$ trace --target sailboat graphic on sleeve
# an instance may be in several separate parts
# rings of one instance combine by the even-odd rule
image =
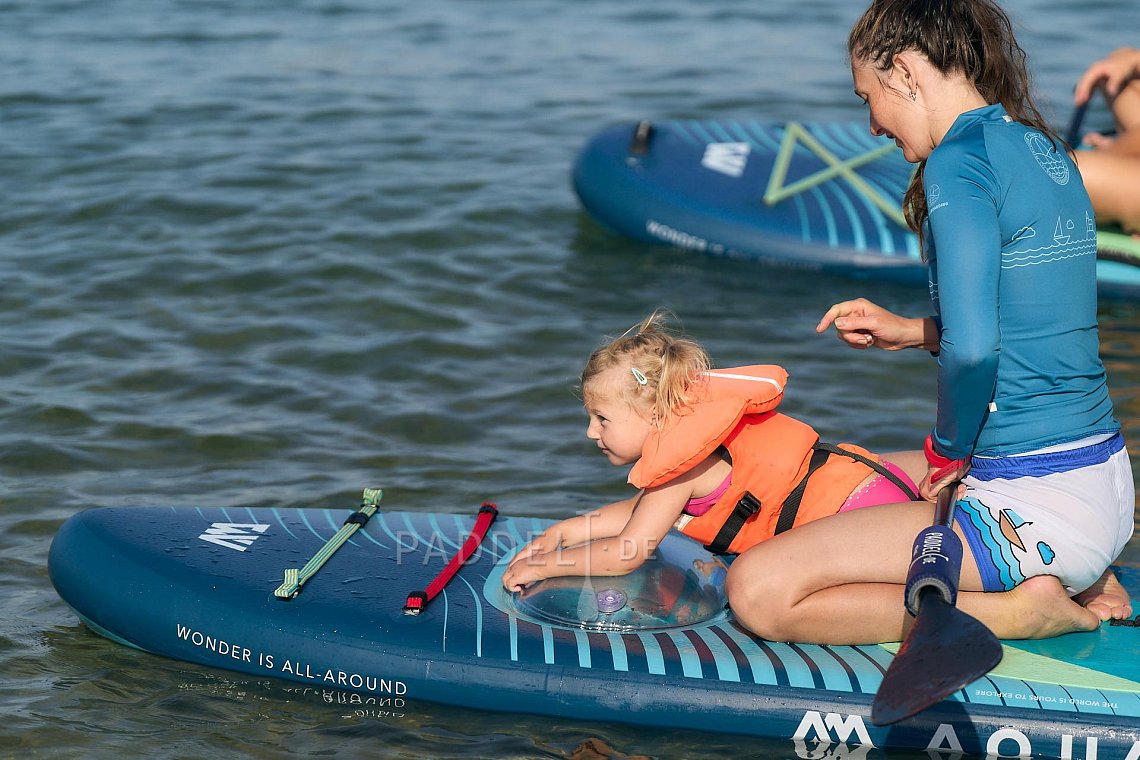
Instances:
[[[1088,255],[1096,256],[1096,231],[1095,222],[1091,214],[1085,212],[1083,235],[1075,219],[1057,218],[1051,241],[1047,238],[1041,242],[1032,226],[1023,228],[1016,233],[1010,243],[1017,243],[1017,249],[1002,251],[1002,269],[1011,269],[1048,263]]]

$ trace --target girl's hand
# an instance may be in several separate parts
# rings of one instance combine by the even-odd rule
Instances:
[[[542,554],[535,554],[524,556],[521,553],[513,559],[504,573],[502,580],[503,587],[510,592],[520,592],[529,584],[547,577],[544,571],[547,565],[545,559],[550,555]]]
[[[541,571],[548,563],[546,556],[558,551],[562,546],[562,535],[559,523],[551,527],[533,539],[520,550],[511,561],[503,576],[503,586],[510,592],[520,591],[528,584],[546,577]]]
[[[549,528],[534,538],[518,551],[511,564],[523,558],[538,554],[546,554],[559,548],[563,545],[562,541],[561,522]]]

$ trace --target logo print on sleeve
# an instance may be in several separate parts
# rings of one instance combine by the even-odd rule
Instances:
[[[926,191],[927,198],[928,214],[936,210],[949,205],[949,201],[939,202],[941,197],[941,187],[937,184],[932,184]]]
[[[1069,179],[1069,169],[1061,154],[1050,141],[1038,132],[1030,131],[1025,134],[1024,139],[1032,154],[1040,166],[1053,181],[1059,185],[1066,185]]]

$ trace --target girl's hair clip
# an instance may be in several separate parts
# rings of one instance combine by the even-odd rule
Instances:
[[[645,374],[636,367],[631,367],[631,373],[637,382],[641,386],[646,386],[648,383],[648,379]]]

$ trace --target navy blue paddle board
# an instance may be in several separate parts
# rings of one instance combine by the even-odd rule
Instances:
[[[934,708],[888,729],[871,725],[870,704],[896,646],[825,646],[778,644],[759,640],[737,625],[724,603],[724,563],[678,533],[668,535],[655,558],[625,578],[555,579],[517,596],[502,591],[501,574],[516,550],[552,521],[502,516],[461,571],[417,617],[402,613],[408,592],[423,589],[463,543],[476,520],[470,515],[380,512],[343,544],[292,600],[275,597],[286,568],[301,568],[338,532],[352,509],[197,508],[100,508],[77,513],[60,528],[50,550],[49,573],[58,592],[90,629],[115,641],[187,663],[360,692],[387,706],[408,709],[417,699],[490,710],[792,739],[916,749],[938,748],[975,754],[992,753],[1127,760],[1140,759],[1140,628],[1115,626],[1040,642],[1008,642],[999,668]],[[1140,595],[1140,572],[1124,569],[1120,574],[1134,596]]]
[[[906,228],[899,207],[914,168],[891,141],[871,135],[865,123],[784,123],[744,120],[643,122],[609,127],[587,141],[574,162],[573,185],[584,208],[601,224],[636,240],[679,247],[708,254],[839,273],[844,275],[926,284],[927,278],[916,236]],[[1098,284],[1102,296],[1140,298],[1140,241],[1115,231],[1098,231]]]

